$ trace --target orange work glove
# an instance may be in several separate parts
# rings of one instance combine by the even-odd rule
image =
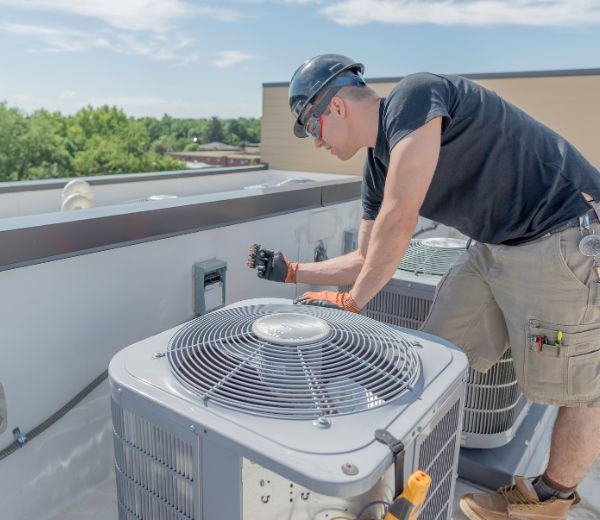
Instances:
[[[349,292],[320,291],[322,292],[307,292],[295,300],[293,302],[297,304],[310,305],[341,309],[356,313],[362,312],[361,310],[356,304]]]

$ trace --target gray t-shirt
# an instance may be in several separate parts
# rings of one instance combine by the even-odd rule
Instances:
[[[435,117],[442,116],[441,150],[438,163],[420,212],[422,216],[457,229],[474,240],[494,244],[517,244],[539,236],[558,227],[565,221],[585,213],[590,208],[579,193],[585,192],[600,201],[600,173],[566,140],[493,92],[459,76],[419,73],[405,77],[393,89],[387,98],[382,99],[376,147],[369,149],[365,165],[362,191],[363,219],[375,220],[381,205],[391,150],[397,142]]]

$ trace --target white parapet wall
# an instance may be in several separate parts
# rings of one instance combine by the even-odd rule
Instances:
[[[322,241],[330,257],[342,254],[344,230],[357,227],[361,216],[360,203],[356,198],[324,204],[325,195],[321,195],[321,203],[271,214],[267,211],[245,221],[224,222],[221,226],[178,234],[150,236],[132,243],[105,244],[97,249],[77,251],[75,246],[69,253],[36,260],[30,257],[35,245],[16,242],[27,258],[21,265],[6,263],[0,272],[0,323],[2,331],[2,359],[0,381],[5,389],[8,427],[0,436],[0,449],[12,444],[14,428],[27,432],[56,411],[105,370],[113,355],[126,346],[190,319],[194,314],[192,270],[195,263],[214,258],[227,262],[226,304],[253,297],[294,297],[309,287],[280,284],[261,280],[244,265],[249,247],[253,242],[284,251],[291,260],[312,261],[315,247]],[[12,455],[0,461],[0,517],[15,520],[44,519],[73,499],[108,476],[112,459],[109,401],[105,382],[79,406],[50,428]],[[49,220],[46,237],[41,231],[35,240],[47,239],[42,247],[55,248],[57,242],[77,242],[64,231],[65,221],[54,226]],[[17,219],[5,219],[0,230],[10,241],[21,232],[36,232]],[[90,234],[108,232],[113,228],[102,227],[103,216],[88,222]],[[268,195],[257,195],[252,200],[255,205],[272,203],[273,189]],[[236,203],[236,198],[223,201],[220,211],[226,216]],[[164,214],[181,209],[165,205],[155,210]],[[156,216],[143,211],[136,226],[144,226],[144,219]],[[286,187],[288,195],[297,198],[304,188],[300,185],[297,192]],[[63,230],[52,236],[54,229]]]

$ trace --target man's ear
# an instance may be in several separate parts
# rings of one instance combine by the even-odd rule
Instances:
[[[346,103],[344,99],[338,96],[334,96],[330,103],[330,110],[340,117],[345,118],[347,114],[347,107]]]

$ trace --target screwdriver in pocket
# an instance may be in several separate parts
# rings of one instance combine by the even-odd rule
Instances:
[[[561,353],[560,352],[560,347],[562,347],[563,343],[563,332],[564,331],[560,330],[558,332],[557,330],[555,345],[554,345],[557,349],[557,354]]]

